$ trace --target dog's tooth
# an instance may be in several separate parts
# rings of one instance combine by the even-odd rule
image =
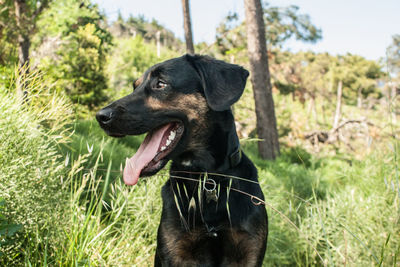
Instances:
[[[161,149],[161,151],[164,151],[166,148],[166,146],[162,146]]]
[[[173,140],[176,136],[176,132],[175,131],[171,131],[170,136],[171,137],[173,137],[171,139]]]
[[[176,135],[176,131],[171,131],[166,142],[166,146],[170,145],[173,140],[175,139]]]
[[[173,139],[177,136],[176,135],[175,131],[171,131],[169,136],[168,139],[170,141],[175,140]]]

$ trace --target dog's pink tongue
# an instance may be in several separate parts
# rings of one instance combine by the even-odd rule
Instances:
[[[143,142],[140,146],[138,150],[132,158],[126,160],[126,163],[123,174],[123,179],[126,185],[135,185],[139,178],[140,174],[142,170],[156,155],[164,134],[169,128],[170,124],[168,124],[155,131],[149,133],[145,138]]]

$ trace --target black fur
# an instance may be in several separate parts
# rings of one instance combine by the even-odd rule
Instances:
[[[229,110],[231,105],[237,101],[241,96],[243,92],[249,72],[240,66],[232,64],[228,64],[222,61],[215,60],[208,57],[193,57],[187,56],[188,61],[192,63],[200,76],[203,88],[207,102],[211,109],[218,111]]]
[[[256,168],[243,152],[241,160],[232,163],[231,158],[240,146],[230,106],[239,99],[243,92],[248,74],[242,67],[213,59],[209,57],[185,55],[179,58],[169,60],[151,67],[143,76],[132,94],[114,102],[100,111],[96,116],[102,128],[111,136],[137,135],[148,132],[161,125],[175,121],[184,125],[184,133],[175,149],[163,160],[161,168],[171,159],[170,178],[162,188],[163,209],[158,233],[155,266],[261,266],[266,249],[268,229],[267,215],[264,205],[256,205],[247,193],[264,200],[264,196],[258,183]],[[218,201],[207,201],[204,190],[198,189],[199,183],[205,172],[219,187]],[[161,89],[156,87],[160,80],[168,85]],[[230,175],[244,179],[229,179]],[[141,173],[142,177],[155,173]],[[156,101],[158,105],[152,104],[149,99]]]

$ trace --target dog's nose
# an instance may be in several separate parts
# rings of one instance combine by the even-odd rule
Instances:
[[[97,121],[101,124],[106,125],[112,122],[115,116],[115,113],[113,109],[111,108],[104,108],[97,112],[96,117]]]

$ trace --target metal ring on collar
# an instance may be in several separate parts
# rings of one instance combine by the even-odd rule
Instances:
[[[215,180],[211,179],[208,179],[204,182],[203,189],[208,192],[213,192],[216,188],[216,184]],[[208,184],[210,181],[212,185],[212,189],[208,189],[206,186],[207,182]]]

